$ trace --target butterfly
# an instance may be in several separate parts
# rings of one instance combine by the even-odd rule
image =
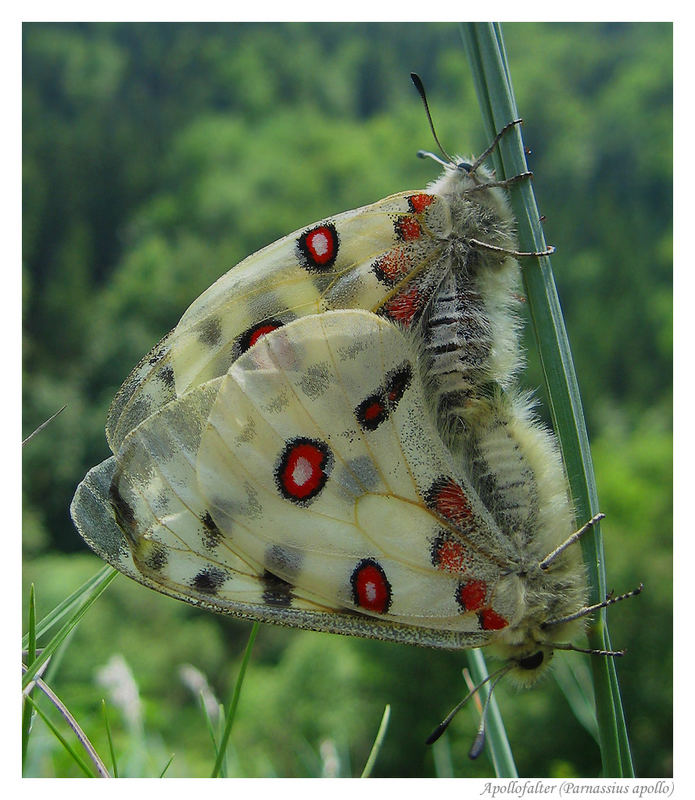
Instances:
[[[584,572],[575,542],[600,516],[573,534],[573,517],[559,451],[552,434],[536,422],[530,398],[514,385],[521,362],[516,311],[519,262],[512,216],[503,190],[510,181],[497,181],[482,163],[512,122],[479,158],[443,160],[444,174],[424,190],[406,191],[305,227],[254,254],[226,273],[191,305],[175,328],[140,362],[118,392],[108,414],[106,433],[113,455],[88,473],[74,496],[70,512],[81,535],[96,553],[128,576],[160,592],[215,611],[302,628],[452,649],[490,645],[506,661],[503,669],[529,685],[545,670],[555,649],[571,649],[588,612]]]

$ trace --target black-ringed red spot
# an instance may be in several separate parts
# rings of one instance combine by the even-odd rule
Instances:
[[[353,571],[350,578],[355,606],[379,613],[385,613],[390,609],[392,593],[391,586],[382,567],[374,559],[363,559],[357,565]]]
[[[479,611],[484,605],[487,593],[487,586],[485,582],[480,580],[474,580],[459,585],[457,592],[456,598],[463,611]]]
[[[377,259],[372,265],[372,270],[380,282],[389,287],[397,285],[401,281],[409,274],[412,269],[412,262],[411,255],[402,247],[397,247]]]
[[[325,222],[301,234],[297,241],[297,249],[299,260],[304,267],[311,271],[324,271],[332,267],[336,260],[339,249],[339,237],[334,224],[330,222]]]
[[[426,494],[425,499],[427,505],[442,517],[460,528],[466,528],[472,520],[473,514],[469,501],[462,488],[453,478],[442,476],[435,481]]]
[[[326,443],[320,440],[303,437],[298,437],[287,442],[275,467],[275,479],[280,493],[287,499],[304,506],[311,501],[321,492],[330,474],[334,461],[332,452]]]
[[[388,418],[389,412],[386,395],[382,390],[369,396],[359,404],[355,410],[355,415],[362,428],[366,430],[373,431],[384,421]]]
[[[354,413],[363,430],[374,431],[394,411],[409,385],[412,378],[412,368],[408,362],[404,362],[400,367],[387,373],[385,382],[377,391],[366,398],[357,406]]]
[[[261,338],[271,332],[283,326],[283,321],[275,318],[271,318],[262,321],[242,332],[236,339],[233,346],[233,352],[235,359],[247,351]]]
[[[432,543],[430,552],[432,564],[439,569],[456,574],[464,573],[470,561],[470,556],[463,542],[456,538],[450,533],[442,530]]]

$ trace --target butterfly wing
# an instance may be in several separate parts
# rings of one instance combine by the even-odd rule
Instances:
[[[82,534],[107,559],[116,539],[131,555],[108,559],[118,568],[165,593],[221,611],[302,627],[449,647],[483,645],[518,612],[519,598],[503,586],[513,553],[440,441],[425,405],[413,351],[399,328],[367,312],[341,311],[306,317],[266,336],[236,362],[224,377],[204,383],[150,417],[127,437],[117,457],[89,473],[75,498],[72,513]],[[108,535],[92,525],[109,527]]]
[[[443,241],[452,228],[448,203],[432,194],[408,192],[394,195],[369,206],[346,212],[295,232],[257,252],[226,273],[191,305],[178,324],[136,367],[114,398],[106,424],[107,438],[113,452],[117,451],[126,435],[146,417],[192,387],[224,374],[235,359],[253,345],[257,338],[300,317],[330,309],[353,307],[377,311],[408,326],[415,320],[436,287],[441,271],[435,268],[443,256]]]

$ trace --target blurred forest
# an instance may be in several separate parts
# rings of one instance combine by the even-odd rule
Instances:
[[[73,529],[67,507],[86,470],[108,455],[103,427],[109,402],[133,365],[179,318],[189,303],[229,267],[262,246],[314,220],[425,184],[437,176],[437,165],[414,158],[417,149],[434,147],[421,104],[407,76],[414,70],[423,76],[440,138],[447,149],[469,155],[485,148],[481,119],[458,29],[454,24],[318,24],[30,23],[23,28],[23,435],[27,435],[65,403],[68,409],[24,449],[24,582],[35,582],[40,618],[101,567]],[[559,248],[552,262],[580,381],[596,468],[610,587],[623,592],[644,581],[645,594],[608,611],[612,644],[629,652],[617,665],[638,776],[668,776],[672,770],[672,30],[671,24],[518,24],[502,26],[547,240]],[[464,692],[464,655],[264,626],[258,635],[232,735],[231,775],[242,776],[360,775],[386,703],[391,703],[391,722],[375,776],[491,776],[486,755],[471,763],[466,756],[479,721],[474,705],[464,711],[438,746],[426,748],[423,739]],[[102,752],[107,748],[99,701],[106,696],[122,775],[156,776],[174,752],[167,777],[206,777],[215,761],[195,682],[202,680],[226,705],[251,624],[195,610],[119,577],[93,607],[53,665],[49,681]],[[566,667],[558,665],[557,678],[523,693],[502,682],[497,693],[520,775],[596,777],[600,769],[598,746],[559,688]],[[51,733],[39,720],[30,741],[27,774],[48,777],[79,774]],[[542,377],[529,336],[526,381],[543,398]],[[564,654],[557,658],[587,680],[587,656]]]

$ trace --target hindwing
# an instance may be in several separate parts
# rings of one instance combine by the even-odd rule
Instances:
[[[126,574],[164,593],[224,612],[297,626],[446,647],[468,647],[483,644],[518,616],[521,607],[516,578],[511,580],[515,553],[440,439],[425,399],[413,347],[397,326],[366,311],[337,311],[304,317],[268,334],[234,362],[225,375],[200,384],[154,413],[127,435],[115,456],[92,470],[78,489],[71,511],[81,533],[96,551]]]

